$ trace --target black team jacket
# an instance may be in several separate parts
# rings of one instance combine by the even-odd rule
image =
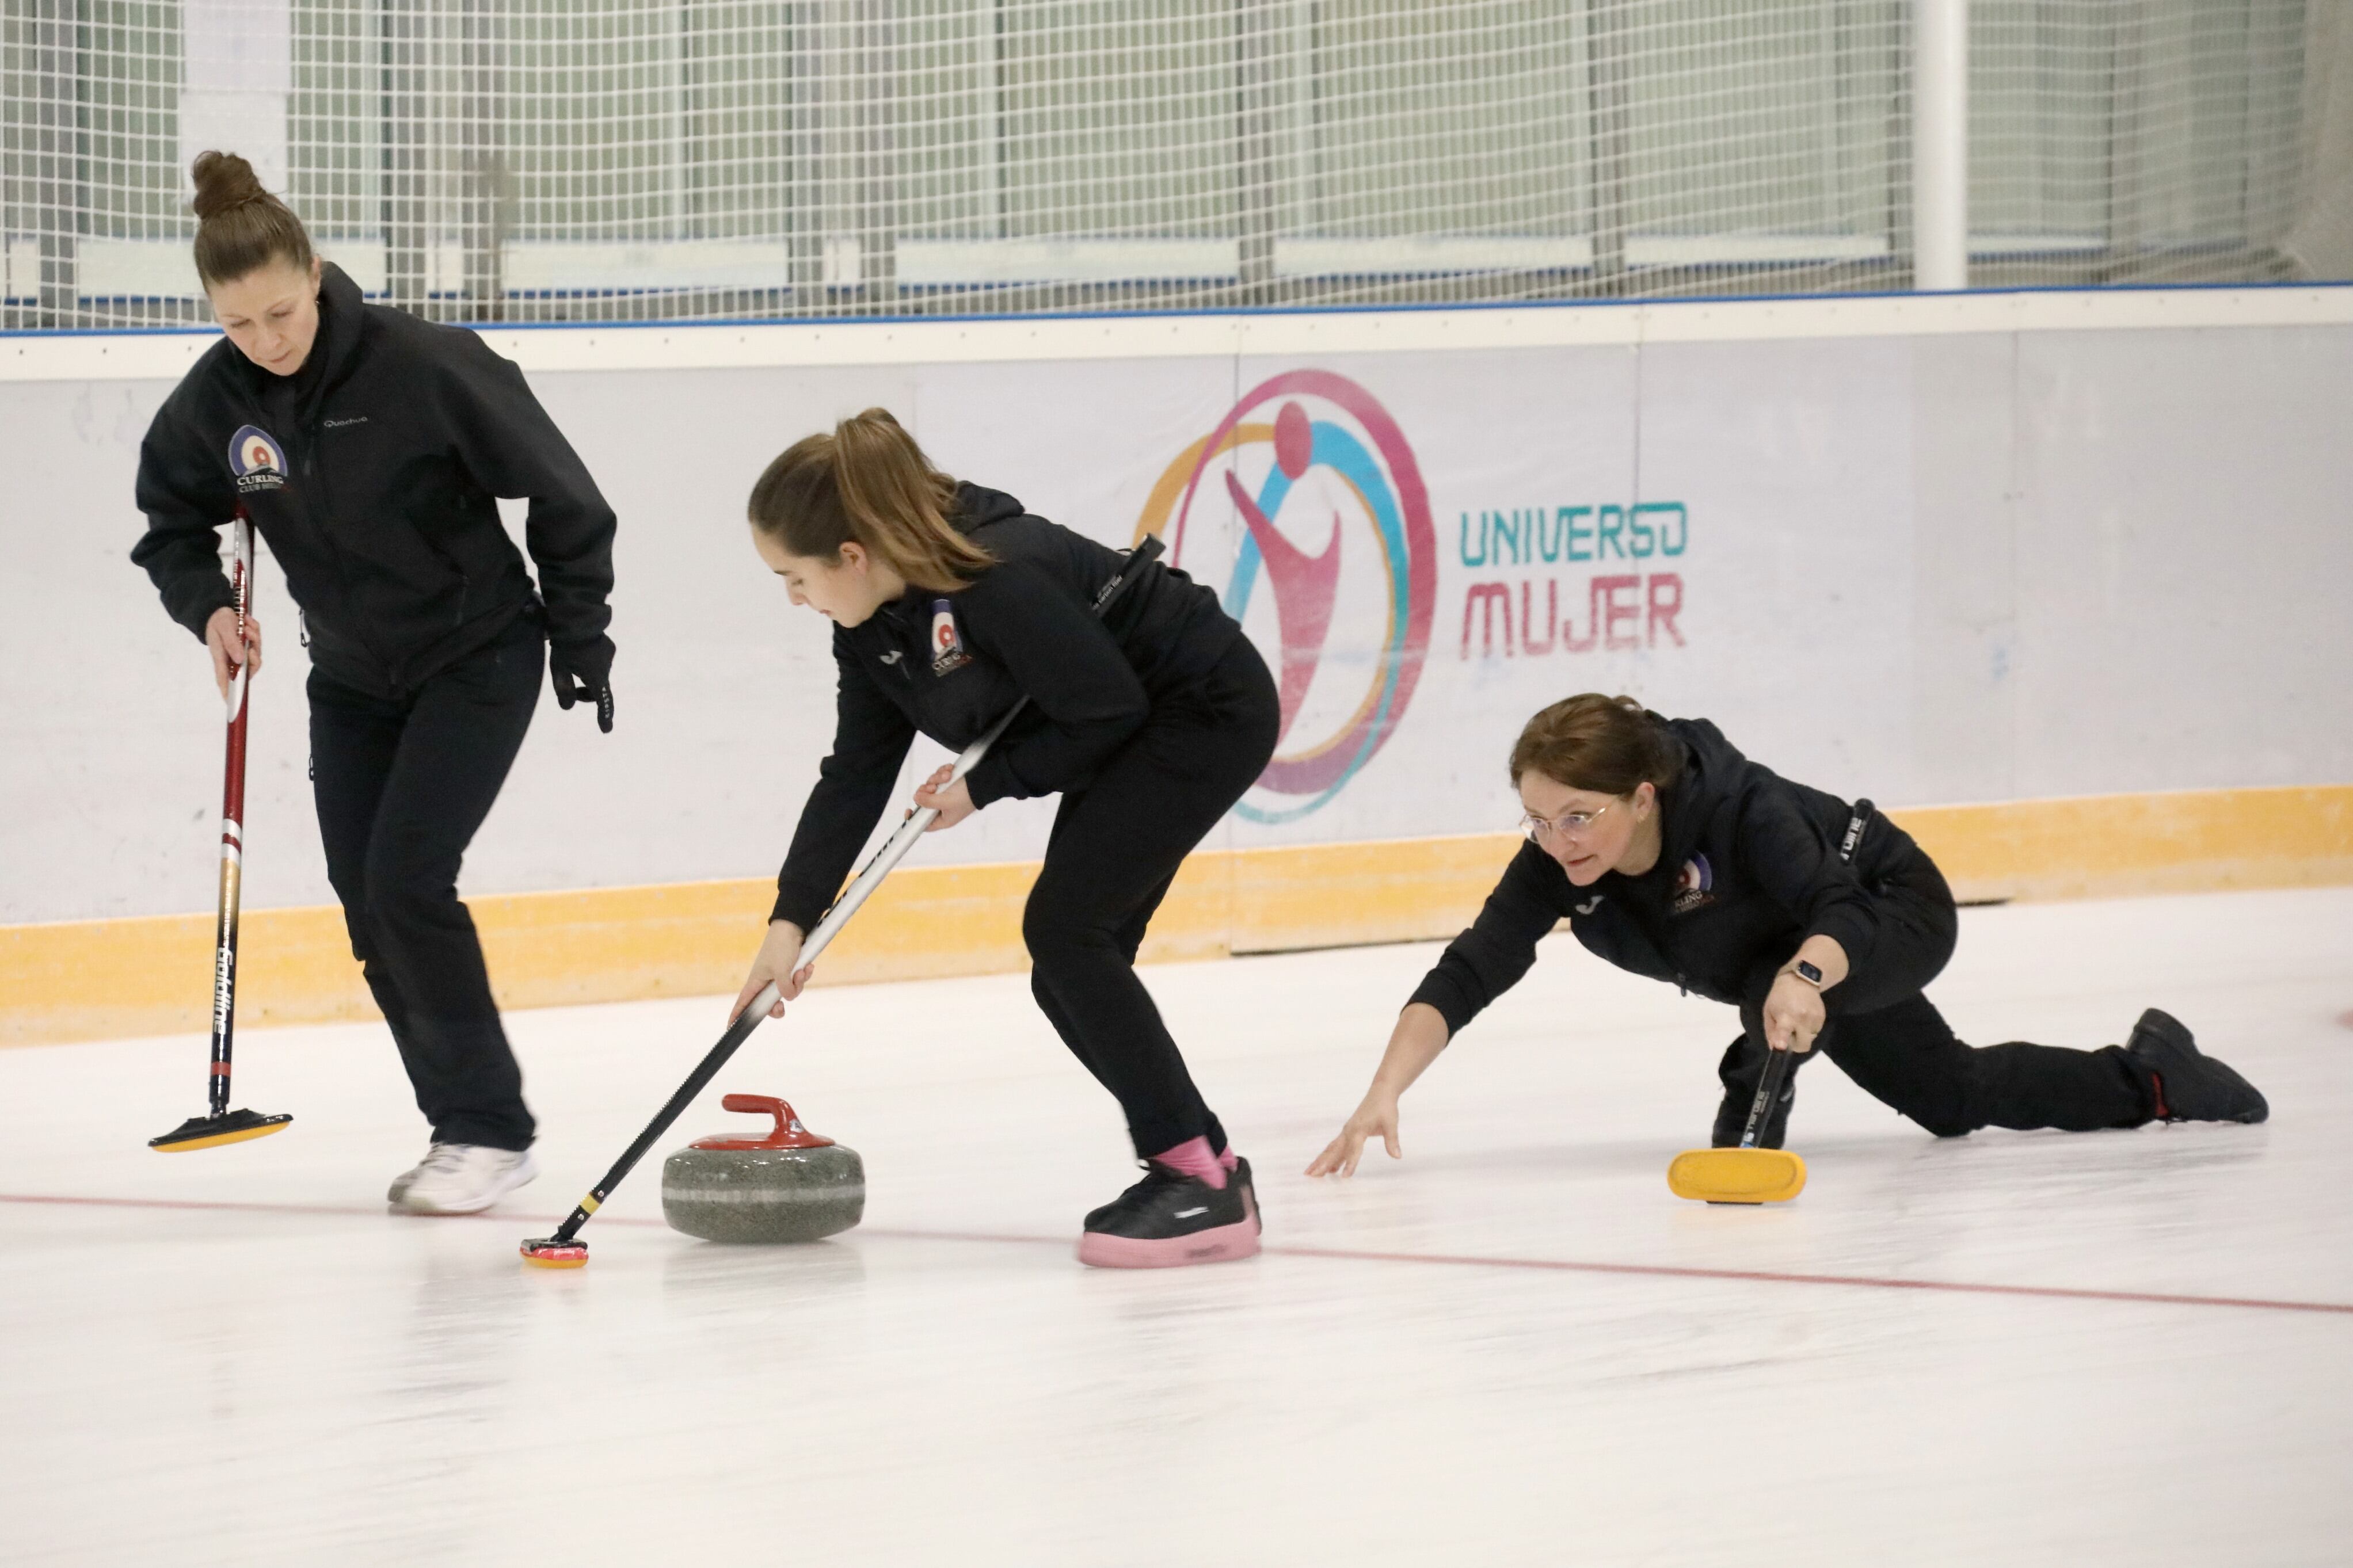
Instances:
[[[1096,594],[1124,564],[1123,553],[1026,511],[1014,497],[965,483],[953,523],[999,562],[954,596],[913,588],[854,628],[836,626],[831,641],[838,671],[838,732],[792,839],[772,917],[810,930],[844,883],[859,850],[887,807],[901,767],[916,732],[961,752],[1026,694],[1032,704],[965,780],[975,805],[1077,789],[1144,724],[1154,703],[1200,680],[1241,635],[1213,593],[1158,562],[1148,563],[1100,620],[1092,608]]]
[[[217,531],[242,507],[282,567],[307,628],[312,666],[331,680],[374,696],[403,700],[432,675],[487,644],[543,599],[548,635],[559,646],[595,642],[607,628],[615,518],[583,464],[532,395],[519,369],[467,330],[431,323],[392,308],[367,305],[343,271],[322,265],[319,338],[298,374],[280,378],[250,362],[226,338],[207,350],[160,409],[142,446],[135,498],[149,524],[131,557],[151,575],[171,616],[201,638],[210,616],[234,602],[219,564]],[[538,591],[499,517],[496,497],[531,498],[525,538],[539,569]]]
[[[1522,846],[1472,926],[1455,938],[1410,998],[1437,1008],[1453,1035],[1524,975],[1535,960],[1536,943],[1565,917],[1582,945],[1612,964],[1736,1006],[1758,965],[1781,966],[1812,933],[1837,940],[1856,976],[1869,971],[1883,917],[1872,889],[1889,870],[1921,855],[1909,837],[1883,817],[1871,817],[1850,865],[1840,860],[1840,847],[1853,815],[1847,802],[1785,779],[1745,757],[1706,720],[1665,720],[1653,714],[1683,747],[1685,761],[1673,787],[1661,793],[1662,851],[1656,866],[1638,878],[1609,872],[1582,889],[1533,840]]]

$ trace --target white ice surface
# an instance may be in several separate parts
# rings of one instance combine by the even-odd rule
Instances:
[[[1405,1160],[1330,1185],[1297,1173],[1358,1098],[1395,1010],[1437,949],[1373,949],[1151,969],[1146,977],[1260,1180],[1270,1253],[1243,1264],[1139,1274],[1085,1271],[1070,1256],[1077,1218],[1130,1178],[1113,1108],[1052,1038],[1018,976],[819,991],[761,1032],[660,1148],[721,1129],[720,1090],[782,1093],[868,1161],[868,1223],[836,1241],[797,1249],[720,1248],[663,1229],[651,1160],[588,1229],[594,1262],[575,1274],[523,1268],[514,1247],[571,1205],[717,1033],[716,999],[514,1014],[547,1174],[486,1220],[388,1217],[381,1189],[423,1144],[388,1039],[376,1026],[250,1032],[240,1041],[237,1103],[297,1116],[275,1139],[167,1158],[142,1144],[201,1107],[200,1038],[0,1050],[0,1551],[5,1563],[935,1563],[2346,1564],[2353,1554],[2353,889],[1969,910],[1957,963],[1932,992],[1966,1039],[2117,1040],[2144,1004],[2171,1008],[2270,1095],[2271,1124],[1932,1140],[1816,1063],[1803,1077],[1793,1134],[1812,1182],[1794,1205],[1753,1211],[1679,1204],[1662,1184],[1670,1154],[1705,1137],[1730,1012],[1606,970],[1556,937],[1530,979],[1465,1035],[1406,1102]],[[2033,1294],[2049,1289],[2320,1303],[2330,1311]],[[2006,1295],[1826,1281],[1824,1276],[2031,1289]]]

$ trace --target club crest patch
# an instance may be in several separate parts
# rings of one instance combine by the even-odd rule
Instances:
[[[229,463],[239,495],[283,488],[288,466],[281,447],[271,436],[255,426],[241,426],[231,439],[228,454]]]
[[[963,646],[950,599],[942,598],[934,600],[931,641],[933,652],[932,669],[934,677],[942,677],[970,663],[972,658]]]
[[[1712,868],[1704,854],[1697,854],[1685,863],[1678,877],[1669,912],[1673,915],[1686,914],[1714,902]]]

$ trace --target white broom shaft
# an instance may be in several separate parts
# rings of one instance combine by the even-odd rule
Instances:
[[[905,856],[940,814],[935,808],[924,807],[911,813],[866,868],[844,892],[805,940],[797,963],[804,967],[813,963],[872,892]],[[965,777],[1029,703],[1026,696],[959,755],[951,772],[950,784]],[[750,1010],[765,1012],[775,997],[755,998]]]

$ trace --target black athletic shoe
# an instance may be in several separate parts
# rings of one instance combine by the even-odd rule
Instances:
[[[1757,1085],[1728,1085],[1716,1114],[1710,1146],[1727,1149],[1740,1146],[1756,1098]],[[1778,1101],[1769,1108],[1756,1146],[1775,1150],[1783,1148],[1794,1098],[1796,1075],[1793,1070],[1785,1076]]]
[[[2267,1120],[2268,1107],[2263,1096],[2232,1068],[2199,1051],[2190,1030],[2165,1012],[2152,1007],[2143,1013],[2126,1047],[2126,1053],[2153,1080],[2155,1118],[2163,1121],[2206,1121],[2258,1123]]]
[[[1236,1168],[1228,1173],[1229,1187],[1239,1191],[1241,1203],[1250,1219],[1254,1234],[1263,1231],[1260,1219],[1254,1188],[1251,1168],[1246,1158],[1236,1155]]]
[[[1259,1225],[1247,1162],[1242,1162],[1221,1189],[1153,1161],[1145,1163],[1145,1175],[1113,1202],[1089,1214],[1077,1251],[1080,1261],[1099,1268],[1155,1268],[1242,1258],[1259,1252]]]

